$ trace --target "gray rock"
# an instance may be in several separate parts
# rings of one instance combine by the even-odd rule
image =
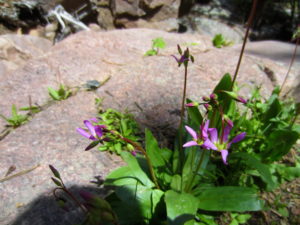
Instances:
[[[223,22],[222,21],[204,17],[191,17],[187,23],[186,19],[182,19],[183,23],[184,24],[191,23],[192,29],[189,31],[210,36],[212,39],[215,35],[219,34],[222,34],[225,38],[226,40],[231,41],[235,43],[242,43],[243,39],[243,35],[244,35],[241,29],[237,26],[232,24],[230,25]]]
[[[60,102],[35,116],[34,120],[14,131],[0,142],[0,147],[2,154],[0,161],[0,173],[2,178],[9,167],[13,165],[17,168],[15,172],[19,172],[33,167],[39,164],[40,166],[31,172],[14,178],[4,182],[0,186],[1,207],[0,220],[0,224],[11,224],[12,220],[16,218],[17,214],[27,213],[18,224],[48,225],[53,224],[71,224],[63,222],[66,220],[57,221],[64,213],[56,210],[56,214],[51,214],[57,206],[53,202],[51,191],[55,186],[50,178],[52,175],[48,167],[49,163],[59,170],[66,186],[71,187],[75,185],[80,189],[80,187],[90,188],[97,187],[89,182],[94,179],[94,176],[105,176],[110,170],[119,165],[118,159],[106,154],[95,151],[84,151],[89,141],[76,133],[76,127],[83,127],[83,120],[93,117],[96,113],[94,103],[95,94],[91,93],[78,93],[78,95],[62,102]],[[46,205],[41,205],[35,212],[30,209],[30,202],[37,201],[37,198],[50,198]]]
[[[22,35],[8,34],[6,35],[1,35],[0,38],[0,82],[2,86],[8,87],[12,79],[13,79],[10,73],[25,65],[26,65],[27,61],[31,59],[40,57],[40,56],[45,54],[50,48],[52,46],[51,42],[45,39],[33,36],[27,35]],[[0,110],[0,113],[8,117],[10,116],[10,109],[8,110]],[[0,133],[6,123],[1,117],[0,124]],[[6,88],[1,92],[1,96],[5,96]],[[12,86],[18,86],[18,82],[15,82]],[[28,104],[28,95],[23,97],[27,99],[27,106]],[[11,105],[15,103],[13,100],[10,104]],[[23,80],[18,81],[22,83]]]

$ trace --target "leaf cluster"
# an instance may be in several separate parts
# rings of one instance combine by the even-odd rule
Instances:
[[[15,105],[12,105],[11,113],[11,117],[5,117],[4,115],[0,114],[0,117],[4,119],[8,124],[10,126],[15,128],[20,126],[25,123],[29,120],[29,116],[27,113],[26,115],[22,114],[19,113]],[[28,110],[38,110],[38,108],[36,107],[26,107],[18,109],[23,111]]]
[[[113,130],[124,137],[129,139],[133,141],[139,141],[138,133],[139,131],[138,126],[132,115],[128,113],[122,113],[116,110],[108,108],[110,109],[103,110],[98,114],[99,124],[104,125],[110,130]],[[103,143],[98,149],[101,151],[107,151],[118,154],[118,155],[124,150],[130,151],[134,150],[133,146],[118,138],[112,135],[107,134],[108,141]]]
[[[147,56],[153,56],[158,54],[159,53],[159,49],[164,49],[166,47],[166,43],[164,39],[160,37],[158,38],[156,38],[152,40],[152,45],[151,49],[147,51],[144,55]]]
[[[64,100],[70,97],[72,94],[71,90],[63,85],[64,84],[60,84],[59,88],[60,89],[56,90],[51,87],[48,87],[48,91],[49,95],[53,100],[58,101]]]
[[[235,94],[236,88],[232,89],[232,83],[230,74],[225,74],[213,92],[222,106],[222,113],[233,120],[235,125],[232,131],[232,137],[243,131],[247,131],[247,138],[240,145],[232,144],[229,160],[229,167],[220,163],[220,157],[213,154],[209,151],[192,147],[184,151],[184,161],[180,163],[179,147],[177,142],[174,150],[160,148],[155,138],[149,130],[145,130],[145,147],[147,156],[151,163],[152,168],[160,188],[156,188],[151,173],[151,169],[143,155],[133,156],[126,152],[122,152],[121,156],[128,165],[112,172],[105,181],[105,185],[115,187],[115,191],[107,199],[118,216],[120,224],[186,224],[216,224],[212,212],[239,212],[258,211],[265,208],[264,203],[259,197],[258,190],[273,190],[277,185],[276,173],[287,176],[289,170],[294,172],[286,179],[292,179],[298,174],[298,170],[293,167],[275,166],[274,162],[281,160],[283,156],[289,153],[299,136],[299,128],[294,122],[297,114],[296,105],[280,100],[278,89],[274,90],[272,95],[267,99],[263,99],[259,93],[259,89],[255,90],[247,104],[238,108]],[[213,127],[222,127],[222,120],[220,112],[215,108],[205,114],[196,107],[187,108],[188,117],[186,124],[196,129],[203,121],[203,117],[207,116],[211,121]],[[231,224],[244,224],[250,218],[249,214],[231,213]],[[184,141],[188,141],[189,137],[183,134]],[[187,99],[188,103],[193,101]],[[200,164],[200,168],[195,168]]]
[[[222,34],[216,34],[213,39],[212,41],[213,45],[217,48],[220,48],[233,45],[233,42],[231,41],[226,40]]]

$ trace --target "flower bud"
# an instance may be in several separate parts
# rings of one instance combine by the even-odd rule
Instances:
[[[187,107],[194,107],[199,106],[199,103],[197,102],[191,102],[184,105]]]
[[[210,96],[211,99],[213,100],[217,100],[217,95],[214,93],[213,92]]]
[[[181,45],[177,45],[178,52],[181,56],[182,54],[182,50],[180,46]]]
[[[204,106],[208,112],[209,111],[212,110],[212,106],[209,104],[205,103]]]
[[[210,98],[207,96],[203,96],[202,99],[203,101],[208,102],[210,101]]]
[[[231,121],[227,115],[224,115],[224,121],[232,128],[234,125],[232,119]]]
[[[240,96],[238,96],[236,100],[244,104],[247,104],[247,100],[246,100]]]

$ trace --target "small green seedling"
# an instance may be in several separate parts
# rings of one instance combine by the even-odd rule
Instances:
[[[230,225],[234,225],[245,224],[251,217],[251,215],[249,214],[244,214],[232,213],[230,214],[232,219],[232,220],[230,224]]]
[[[0,117],[4,119],[8,124],[8,126],[13,127],[15,128],[20,126],[28,121],[28,117],[30,116],[26,115],[18,114],[18,111],[15,105],[12,105],[12,109],[11,112],[12,116],[8,118],[1,114],[0,113]]]
[[[64,100],[71,96],[72,92],[62,84],[60,85],[58,90],[56,90],[50,87],[48,87],[48,92],[50,96],[53,100],[58,101]]]
[[[166,47],[166,43],[163,38],[157,38],[152,40],[152,48],[145,53],[144,55],[146,56],[150,56],[157,55],[159,53],[159,49],[164,49]]]
[[[27,107],[23,107],[18,110],[22,111],[26,111],[30,114],[32,115],[40,112],[41,111],[41,107],[39,106],[29,106]]]
[[[212,41],[214,46],[217,48],[221,48],[227,46],[229,46],[233,44],[233,42],[231,41],[226,40],[222,34],[218,34],[214,36],[213,41]]]

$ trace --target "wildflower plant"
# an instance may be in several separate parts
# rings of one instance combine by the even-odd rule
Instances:
[[[60,84],[59,88],[60,89],[56,90],[51,87],[48,87],[48,91],[49,95],[53,100],[58,101],[64,100],[70,97],[72,94],[71,90],[63,85],[64,84]]]
[[[172,55],[178,66],[184,69],[181,111],[178,129],[173,149],[161,147],[150,130],[145,129],[145,139],[142,145],[135,139],[117,130],[115,125],[111,125],[104,117],[101,121],[94,119],[84,121],[85,129],[77,128],[78,133],[91,141],[86,150],[117,140],[130,145],[129,149],[122,147],[121,151],[117,152],[127,164],[111,172],[104,181],[104,187],[113,187],[114,191],[103,198],[106,207],[98,212],[100,224],[141,225],[139,224],[168,225],[183,224],[187,225],[198,224],[216,224],[213,217],[214,212],[230,212],[232,224],[244,223],[251,217],[247,214],[237,214],[240,213],[264,210],[267,206],[260,196],[260,191],[271,191],[280,184],[279,173],[284,171],[285,165],[280,162],[284,156],[291,152],[293,146],[299,138],[300,132],[300,126],[296,123],[299,112],[299,105],[282,101],[279,96],[280,88],[275,88],[271,96],[265,100],[260,96],[259,88],[254,89],[251,97],[246,99],[238,94],[235,82],[242,56],[241,54],[234,77],[226,73],[209,96],[205,96],[200,100],[186,99],[186,90],[188,79],[188,68],[190,63],[194,63],[194,58],[188,48],[183,51],[178,44],[177,48],[179,56]],[[108,212],[108,220],[104,221],[103,215]],[[248,27],[247,34],[251,23],[250,19]]]
[[[164,39],[160,37],[152,40],[152,45],[151,49],[147,51],[144,55],[147,56],[151,56],[158,55],[160,49],[164,49],[166,47],[166,43]]]
[[[11,127],[15,128],[20,126],[29,121],[29,115],[27,114],[22,114],[18,113],[18,110],[16,106],[14,105],[12,105],[11,113],[11,117],[7,117],[1,114],[0,115],[1,118],[5,120],[8,124],[9,127]],[[23,111],[27,110],[27,108],[24,108]],[[20,108],[19,110],[21,110]]]

